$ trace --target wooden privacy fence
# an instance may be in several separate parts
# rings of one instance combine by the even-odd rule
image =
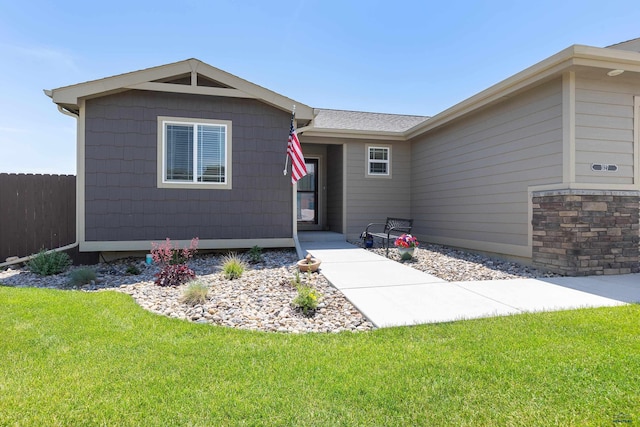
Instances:
[[[51,175],[9,174],[1,173],[0,178],[0,263],[4,262],[7,257],[15,256],[22,257],[38,252],[41,248],[50,249],[62,247],[75,242],[76,203],[75,199],[76,187],[76,177],[72,175]]]

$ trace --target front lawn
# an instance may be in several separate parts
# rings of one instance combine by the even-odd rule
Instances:
[[[0,425],[316,425],[321,426],[458,425],[637,425],[640,421],[640,305],[536,314],[411,327],[383,329],[365,333],[319,334],[300,335],[253,332],[184,322],[155,315],[140,308],[129,296],[115,292],[88,293],[73,291],[0,287]]]

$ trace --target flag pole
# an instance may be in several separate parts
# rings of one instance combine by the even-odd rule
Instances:
[[[287,169],[289,157],[288,151],[287,151],[285,159],[285,165],[283,171],[283,175],[286,176],[287,174]],[[295,115],[295,105],[294,103],[292,110],[292,122],[293,122]]]

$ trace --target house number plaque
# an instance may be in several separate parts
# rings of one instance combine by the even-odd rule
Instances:
[[[594,171],[603,172],[617,172],[618,170],[618,166],[614,164],[597,164],[595,163],[591,165],[591,169]]]

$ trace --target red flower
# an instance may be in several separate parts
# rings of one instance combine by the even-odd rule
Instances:
[[[419,244],[419,243],[415,237],[409,234],[403,234],[397,238],[394,243],[396,247],[410,248],[414,248],[420,245]]]

